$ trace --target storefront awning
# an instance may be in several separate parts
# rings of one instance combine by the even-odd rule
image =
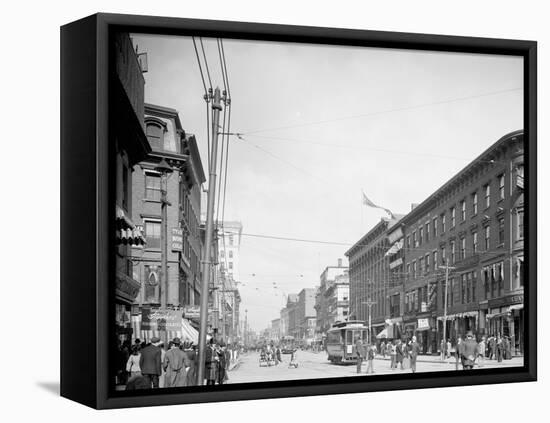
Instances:
[[[446,316],[446,320],[453,320],[457,318],[471,317],[475,317],[478,316],[478,311],[470,311],[468,312],[467,312],[452,314]],[[438,315],[437,320],[441,321],[444,320],[444,316],[439,316]]]
[[[377,339],[383,339],[388,337],[388,330],[386,329],[384,329],[377,335],[376,336]]]

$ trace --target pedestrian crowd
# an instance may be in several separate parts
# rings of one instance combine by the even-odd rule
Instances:
[[[193,386],[198,385],[198,350],[196,345],[188,339],[182,341],[177,337],[170,341],[166,349],[163,342],[157,337],[152,337],[149,343],[142,342],[137,338],[132,345],[128,340],[119,345],[119,368],[117,372],[117,380],[119,385],[125,385],[126,390],[178,387]],[[235,346],[228,346],[220,339],[211,338],[206,348],[204,376],[207,385],[224,384],[228,379],[229,366],[235,354]]]
[[[465,370],[471,369],[476,365],[482,368],[487,360],[495,360],[501,362],[512,358],[512,345],[509,337],[497,335],[488,338],[484,336],[477,342],[472,332],[468,330],[464,340],[460,335],[454,346],[449,339],[446,343],[443,339],[440,347],[442,360],[449,359],[454,363],[457,371],[461,367]],[[373,361],[378,352],[383,358],[389,357],[391,370],[411,370],[414,374],[417,369],[417,359],[422,349],[415,336],[409,339],[399,339],[382,341],[378,347],[374,344],[364,344],[359,337],[355,339],[355,352],[357,359],[357,373],[361,373],[363,361],[367,362],[367,374],[374,373]]]

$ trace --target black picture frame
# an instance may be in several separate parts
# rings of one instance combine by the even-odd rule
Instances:
[[[280,25],[111,14],[96,14],[61,27],[61,396],[98,409],[319,395],[533,381],[537,380],[537,268],[536,263],[537,227],[537,172],[536,165],[537,143],[537,44],[533,41],[527,41]],[[113,158],[112,149],[108,142],[109,128],[108,111],[113,105],[109,100],[112,88],[109,83],[109,38],[114,31],[157,34],[186,35],[292,42],[490,54],[524,56],[524,128],[526,173],[525,196],[529,208],[525,219],[528,235],[525,252],[527,283],[525,287],[525,351],[523,368],[474,370],[466,374],[458,372],[420,373],[406,376],[390,375],[349,378],[253,383],[242,385],[225,385],[216,389],[199,386],[182,391],[175,389],[164,389],[157,392],[145,391],[130,395],[113,392],[108,381],[110,321],[113,311],[108,280],[112,272],[113,192],[112,180],[109,176]]]

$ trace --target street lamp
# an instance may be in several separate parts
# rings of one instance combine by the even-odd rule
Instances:
[[[167,244],[167,206],[171,205],[167,198],[167,183],[168,175],[172,173],[173,169],[169,166],[164,157],[154,169],[161,175],[160,187],[161,193],[161,264],[162,268],[161,273],[161,278],[159,286],[159,292],[161,308],[165,310],[167,303],[167,289],[168,285],[167,262],[167,255],[168,251]]]

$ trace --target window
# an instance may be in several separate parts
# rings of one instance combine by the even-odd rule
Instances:
[[[435,251],[431,254],[433,254],[433,258],[432,263],[433,270],[434,272],[437,268],[438,260],[438,253],[439,252]]]
[[[461,238],[460,243],[460,259],[464,259],[466,256],[466,238],[464,237],[465,238]]]
[[[485,295],[485,300],[489,299],[490,295],[490,286],[491,282],[490,277],[490,268],[488,267],[484,267],[482,271],[483,280]]]
[[[505,198],[505,176],[506,175],[502,174],[498,176],[499,182],[499,199],[501,200]]]
[[[428,273],[430,269],[430,255],[428,254],[426,254],[425,259],[425,273]]]
[[[228,266],[229,270],[233,270],[233,262],[230,261],[228,264]]]
[[[472,289],[471,293],[472,297],[472,302],[476,302],[476,297],[477,279],[477,272],[475,271],[471,273],[472,279]]]
[[[443,247],[441,247],[441,255],[442,263],[445,264],[446,256],[446,249],[443,245]]]
[[[522,189],[524,188],[524,166],[525,165],[521,164],[517,166],[516,171],[517,174],[516,179],[516,186]]]
[[[413,249],[414,248],[418,246],[417,241],[416,231],[415,230],[412,234]]]
[[[456,219],[456,208],[454,207],[453,207],[450,209],[451,219],[450,225],[452,229],[455,225]]]
[[[419,275],[422,275],[424,272],[424,258],[422,257],[420,258],[419,259]]]
[[[485,249],[486,251],[490,249],[490,226],[486,226],[484,230],[485,232]]]
[[[145,229],[146,245],[147,248],[160,248],[160,239],[161,225],[160,221],[145,221],[144,228]]]
[[[149,123],[146,127],[146,135],[149,142],[153,150],[163,150],[163,141],[164,143],[163,137],[164,131],[162,127],[158,124],[154,123]]]
[[[419,229],[419,236],[418,245],[421,245],[423,241],[423,229],[421,226]]]
[[[160,176],[158,173],[146,172],[145,175],[145,199],[153,201],[160,201],[161,197],[160,180]]]
[[[228,239],[229,241],[229,245],[232,246],[234,245],[234,239],[233,235],[229,235]]]
[[[517,238],[519,239],[523,239],[524,237],[524,213],[523,209],[519,209],[517,213],[517,225],[518,223],[517,232]]]
[[[456,257],[455,256],[456,251],[455,250],[455,241],[453,240],[454,241],[450,241],[451,256],[450,259],[451,264],[454,264],[455,262]]]
[[[505,234],[504,230],[505,224],[504,218],[499,218],[498,223],[498,235],[499,245],[500,245],[504,244],[504,240]]]
[[[407,236],[406,239],[406,245],[407,249],[410,249],[410,236]]]
[[[524,286],[524,261],[523,256],[522,258],[518,258],[517,263],[517,277],[519,280],[519,286],[522,287]]]
[[[428,221],[425,225],[425,241],[427,242],[429,241],[430,233],[430,225]]]
[[[478,197],[477,192],[472,194],[472,214],[473,216],[477,215],[478,211]]]
[[[409,262],[407,265],[407,276],[410,277],[411,275],[411,265]]]
[[[129,193],[128,172],[128,168],[125,164],[122,167],[122,207],[126,210],[128,210],[129,204]]]
[[[477,253],[478,249],[478,234],[477,232],[473,232],[473,253]]]
[[[441,233],[444,233],[446,228],[445,229],[446,223],[446,218],[445,214],[441,214]]]
[[[485,198],[485,208],[489,208],[490,206],[490,185],[488,184],[484,186]]]
[[[415,261],[414,260],[412,264],[413,266],[413,278],[416,278],[417,276],[417,262]]]
[[[233,258],[233,251],[229,251],[229,258]]]
[[[433,236],[436,237],[437,235],[437,217],[434,217],[432,221],[433,232]]]
[[[451,278],[449,281],[449,293],[451,294],[448,294],[448,306],[450,306],[454,304],[454,289],[455,287],[454,278]]]
[[[224,258],[225,256],[225,252],[226,251],[222,250],[220,252],[220,257]]]
[[[440,304],[444,307],[445,301],[446,292],[445,285],[445,281],[442,281],[440,285],[441,287],[440,291],[441,293],[441,300]]]
[[[144,265],[144,270],[144,297],[145,295],[144,302],[147,303],[158,303],[158,279],[157,266]]]
[[[466,274],[462,274],[461,277],[461,303],[463,304],[467,303],[466,302],[467,281]]]
[[[461,210],[461,221],[465,221],[466,219],[466,204],[465,200],[462,200],[460,204]]]

